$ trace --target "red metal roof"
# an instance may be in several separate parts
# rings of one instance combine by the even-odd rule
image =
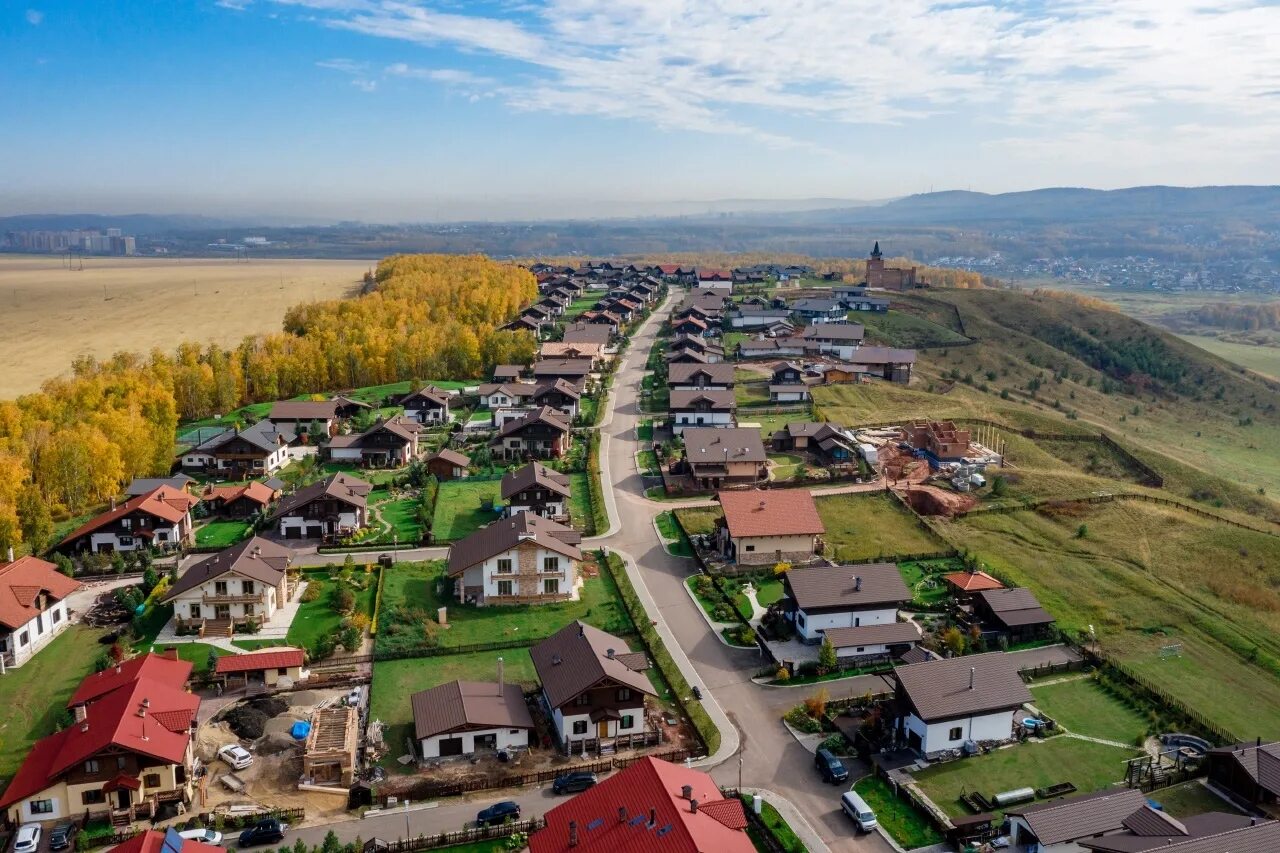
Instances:
[[[1003,589],[1004,585],[998,580],[985,572],[979,571],[970,572],[965,571],[945,574],[943,580],[960,590],[968,592]]]
[[[130,659],[116,666],[85,677],[67,703],[67,707],[72,707],[92,701],[136,680],[146,678],[180,689],[190,677],[194,664],[171,657],[148,653]]]
[[[570,850],[569,822],[576,823],[577,851],[608,851],[612,853],[669,853],[704,851],[718,853],[751,853],[755,849],[745,832],[746,818],[740,801],[726,800],[709,774],[652,758],[645,758],[546,813],[546,827],[529,837],[530,853],[559,853]],[[691,803],[682,796],[682,788],[687,785],[692,789],[691,799],[699,802],[697,813],[691,810]]]
[[[285,649],[283,650],[267,650],[245,654],[228,655],[218,658],[215,671],[219,674],[234,673],[267,669],[301,666],[304,662],[304,652],[299,649]]]
[[[172,853],[173,849],[164,847],[166,833],[162,831],[148,830],[137,835],[111,849],[111,853]],[[224,848],[198,841],[187,839],[183,839],[178,853],[225,853]]]

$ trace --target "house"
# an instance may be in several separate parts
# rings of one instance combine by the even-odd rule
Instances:
[[[693,480],[695,487],[706,489],[718,489],[730,483],[753,483],[765,478],[767,457],[759,431],[755,428],[708,428],[688,427],[681,433],[684,444],[682,466]]]
[[[645,652],[632,652],[624,640],[576,620],[529,649],[541,687],[542,699],[559,743],[570,752],[574,743],[605,740],[627,735],[638,735],[650,730],[646,716],[646,698],[657,695],[645,671],[651,666]]]
[[[523,691],[518,683],[465,681],[455,680],[412,694],[410,700],[414,724],[414,736],[423,759],[469,756],[482,752],[528,748],[531,744],[534,725]]]
[[[609,851],[613,853],[648,853],[659,850],[665,853],[752,853],[756,849],[745,831],[748,824],[742,800],[724,795],[708,773],[646,756],[548,811],[544,817],[545,827],[528,837],[529,853],[573,853],[577,851]]]
[[[820,643],[827,629],[896,623],[898,609],[913,598],[894,563],[873,563],[850,566],[835,565],[793,568],[783,576],[785,596],[784,611],[795,627],[800,640],[809,643]]]
[[[826,628],[824,635],[832,643],[838,660],[853,663],[865,662],[869,659],[900,658],[917,648],[922,636],[921,629],[912,621],[899,621],[853,627]]]
[[[980,570],[967,570],[945,574],[942,579],[951,590],[954,597],[963,603],[968,603],[976,593],[989,590],[997,590],[1004,589],[1004,584],[994,577]]]
[[[868,295],[866,286],[852,286],[840,285],[832,288],[832,294],[846,309],[854,311],[865,311],[879,313],[886,313],[890,306],[890,299],[872,296]]]
[[[687,349],[680,351],[667,353],[665,357],[668,365],[681,364],[708,364],[714,361],[718,362],[722,359],[717,358],[713,359],[705,354],[691,349]]]
[[[14,561],[11,548],[8,562],[0,565],[0,659],[3,663],[0,672],[23,665],[69,625],[66,600],[71,594],[81,589],[83,584],[62,574],[54,564],[32,556],[24,556]]]
[[[539,357],[544,360],[583,359],[589,359],[594,366],[599,366],[603,359],[603,345],[599,343],[581,343],[548,341],[541,344],[539,352]]]
[[[568,502],[570,495],[569,477],[537,462],[530,462],[524,466],[503,476],[501,483],[501,496],[510,516],[526,511],[546,518],[563,520],[568,518]]]
[[[943,751],[962,748],[966,741],[1007,741],[1013,734],[1016,712],[1033,697],[1019,675],[1016,658],[1000,651],[901,666],[894,670],[899,717],[896,722],[899,739],[909,747],[927,756]]]
[[[447,575],[454,579],[455,594],[460,601],[477,605],[542,603],[578,599],[580,589],[579,564],[583,558],[580,549],[581,535],[569,527],[526,511],[493,522],[450,546],[447,568]]]
[[[212,515],[226,518],[245,519],[265,510],[280,497],[281,491],[260,481],[252,481],[248,483],[235,485],[207,485],[201,496],[201,501]]]
[[[1011,841],[1042,853],[1062,853],[1081,850],[1076,842],[1120,832],[1125,829],[1125,822],[1147,807],[1146,795],[1139,789],[1121,788],[1011,808],[1004,813],[1010,824]],[[1165,824],[1166,831],[1175,835],[1173,827]]]
[[[1123,831],[1082,839],[1076,843],[1080,849],[1097,853],[1214,853],[1241,853],[1280,850],[1280,822],[1260,820],[1254,816],[1224,812],[1209,812],[1176,819],[1166,812],[1146,804],[1123,821]]]
[[[499,384],[483,384],[478,387],[477,392],[481,405],[491,410],[496,410],[513,406],[520,406],[525,405],[530,401],[538,386],[534,383],[522,382],[508,382]]]
[[[715,364],[671,364],[668,369],[668,387],[673,389],[732,390],[736,383],[734,365],[726,363]]]
[[[370,484],[346,474],[336,473],[324,479],[305,486],[282,500],[270,520],[278,524],[279,534],[286,539],[324,538],[350,534],[368,525],[367,497],[372,488]]]
[[[194,478],[184,474],[178,474],[165,478],[133,478],[125,491],[126,498],[137,497],[149,493],[162,486],[167,486],[176,490],[191,492],[191,486],[197,482]]]
[[[528,399],[535,406],[545,406],[557,411],[565,419],[571,422],[579,415],[582,393],[581,386],[561,377],[551,381],[543,382],[536,385]]]
[[[872,251],[866,262],[866,279],[865,284],[867,288],[895,291],[907,291],[924,285],[924,282],[917,282],[917,268],[886,268],[877,240]]]
[[[1219,787],[1229,792],[1241,802],[1249,806],[1273,808],[1280,800],[1280,741],[1265,742],[1260,738],[1251,743],[1238,743],[1211,749],[1208,753],[1208,778]]]
[[[732,295],[734,291],[733,276],[730,271],[718,269],[698,269],[696,287],[701,291],[708,291],[727,296]]]
[[[856,374],[872,376],[899,384],[909,384],[916,357],[916,350],[903,349],[875,346],[877,347],[860,347],[848,358]]]
[[[432,385],[430,385],[404,396],[399,402],[404,409],[404,417],[419,423],[447,423],[450,419],[450,396],[444,391]]]
[[[815,461],[825,465],[850,464],[857,456],[857,442],[841,425],[828,422],[813,423],[793,422],[774,432],[770,439],[775,452],[802,452],[811,455]]]
[[[172,605],[178,627],[196,632],[229,635],[235,631],[269,623],[279,609],[288,602],[287,571],[294,557],[291,549],[266,539],[256,536],[211,555],[189,567],[169,589],[161,601]]]
[[[672,333],[678,335],[706,336],[709,326],[708,322],[695,314],[689,314],[680,318],[673,318],[670,323]]]
[[[544,321],[534,316],[529,316],[530,309],[526,309],[526,312],[515,319],[500,327],[502,330],[519,332],[524,331],[532,332],[535,336],[539,334]]]
[[[395,468],[406,466],[419,455],[419,439],[423,423],[404,415],[399,415],[378,422],[362,433],[333,436],[324,449],[325,456],[334,461],[351,461],[366,467]]]
[[[687,427],[696,426],[723,427],[733,427],[735,423],[736,402],[734,390],[712,390],[677,388],[670,391],[669,412],[674,433],[679,436]]]
[[[679,355],[692,352],[701,355],[707,363],[715,363],[723,361],[724,357],[723,347],[704,338],[692,335],[676,335],[669,343],[667,347],[668,357]]]
[[[823,323],[808,326],[801,332],[800,337],[806,352],[824,354],[846,361],[852,361],[864,338],[864,328],[861,324],[849,323]]]
[[[157,815],[162,805],[177,802],[190,803],[193,790],[192,761],[193,734],[201,698],[185,689],[193,664],[177,660],[175,651],[170,658],[146,654],[85,678],[68,704],[73,718],[71,725],[34,743],[0,799],[0,807],[10,822],[19,823],[100,816],[120,825]]]
[[[909,443],[913,448],[924,451],[934,462],[959,461],[970,453],[971,434],[968,429],[960,429],[952,421],[939,421],[915,420],[904,429],[903,440]]]
[[[779,403],[788,403],[803,402],[810,399],[810,394],[808,386],[803,384],[769,384],[769,396],[770,402]]]
[[[535,362],[532,367],[532,374],[537,381],[552,381],[558,379],[564,379],[572,383],[577,384],[585,380],[594,370],[594,365],[591,358],[568,358],[543,360]]]
[[[575,344],[588,343],[598,343],[602,348],[608,345],[611,337],[611,331],[609,327],[579,321],[566,326],[562,338],[562,342]]]
[[[804,341],[798,336],[789,336],[785,337],[761,338],[742,341],[737,346],[737,356],[742,359],[773,358],[786,358],[803,356],[806,352]]]
[[[457,451],[447,448],[443,448],[425,459],[425,464],[428,472],[442,482],[449,480],[465,478],[468,474],[467,469],[471,461],[469,457]]]
[[[713,320],[718,323],[723,314],[728,300],[724,294],[709,290],[694,292],[685,297],[676,309],[675,316],[683,316],[691,311],[706,320]]]
[[[782,562],[801,563],[812,561],[818,547],[819,537],[826,531],[813,498],[806,489],[776,490],[723,491],[716,496],[723,510],[724,524],[717,531],[719,548],[726,558],[744,565],[775,565]]]
[[[798,384],[803,382],[805,372],[803,367],[794,362],[785,361],[776,365],[772,372],[771,383],[778,385]]]
[[[369,403],[343,395],[336,395],[330,398],[335,405],[335,415],[341,419],[351,419],[364,412],[373,410],[374,406]]]
[[[1024,588],[980,590],[972,596],[974,618],[981,625],[984,634],[993,634],[1007,637],[1011,643],[1019,643],[1043,638],[1052,634],[1054,618],[1043,609],[1031,591]]]
[[[519,380],[524,369],[521,365],[504,364],[502,365],[495,365],[492,372],[492,382],[499,383],[514,382]]]
[[[791,315],[791,310],[787,306],[778,307],[751,305],[743,304],[735,311],[729,315],[730,326],[735,329],[760,329],[779,323],[787,322]]]
[[[180,465],[185,469],[202,471],[231,479],[241,479],[272,474],[289,463],[290,457],[288,448],[299,441],[300,433],[290,424],[279,425],[264,420],[243,429],[230,429],[215,435],[180,455]]]
[[[324,401],[281,401],[273,403],[266,418],[271,423],[282,426],[291,426],[300,435],[315,431],[322,431],[327,435],[332,435],[337,417],[338,402],[332,400]]]
[[[840,323],[845,319],[846,309],[838,300],[830,299],[809,298],[797,300],[792,306],[792,313],[808,324],[817,324]]]
[[[491,443],[495,456],[509,460],[522,460],[528,458],[558,458],[568,451],[570,440],[570,424],[560,412],[544,406],[504,423]]]
[[[341,790],[349,790],[355,779],[358,754],[361,742],[360,709],[354,705],[318,708],[312,711],[309,730],[304,744],[302,781]]]
[[[54,548],[65,554],[88,552],[96,554],[152,548],[168,549],[189,543],[194,539],[191,511],[199,499],[181,490],[166,486],[161,486],[149,493],[132,498],[117,506],[113,498],[111,510],[97,516],[72,532]]]
[[[302,649],[285,647],[273,647],[263,650],[227,655],[218,658],[214,670],[216,676],[226,689],[239,684],[244,687],[255,686],[275,687],[280,686],[295,686],[303,680],[302,668],[305,661],[305,653]]]
[[[584,312],[579,318],[588,324],[606,326],[612,335],[617,335],[623,323],[622,318],[610,311],[597,311],[593,310]]]

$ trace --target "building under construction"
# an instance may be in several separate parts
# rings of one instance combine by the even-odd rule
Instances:
[[[320,786],[348,787],[353,784],[357,756],[359,728],[358,708],[352,706],[317,709],[312,715],[310,730],[306,739],[303,763],[303,782]]]

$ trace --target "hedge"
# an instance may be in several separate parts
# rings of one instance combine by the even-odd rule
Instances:
[[[610,526],[602,487],[599,457],[600,451],[599,431],[593,430],[590,434],[588,442],[587,459],[587,467],[589,491],[593,526],[595,535],[600,536],[605,535]]]

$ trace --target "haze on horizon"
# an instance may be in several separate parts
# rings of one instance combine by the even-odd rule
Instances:
[[[1001,192],[1046,186],[1280,184],[1280,73],[1275,62],[1280,6],[1266,0],[1065,0],[1061,2],[902,0],[891,7],[863,0],[711,3],[688,0],[486,0],[177,0],[171,3],[84,4],[70,0],[23,0],[0,9],[0,77],[6,93],[6,157],[0,160],[0,215],[41,212],[167,213],[402,221],[592,217],[702,212],[721,199],[872,201],[943,188]]]

